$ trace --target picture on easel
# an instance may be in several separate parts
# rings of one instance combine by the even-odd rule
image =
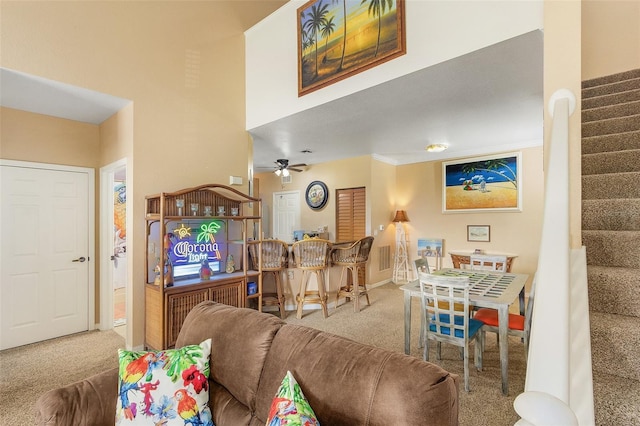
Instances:
[[[434,265],[436,270],[441,268],[441,264],[443,253],[443,246],[444,240],[435,238],[418,238],[418,248],[417,252],[419,257],[425,258],[426,257],[435,258],[435,263]]]

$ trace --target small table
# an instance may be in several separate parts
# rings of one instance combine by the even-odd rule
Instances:
[[[504,395],[508,395],[508,316],[509,306],[519,297],[520,311],[524,315],[524,289],[529,276],[525,274],[502,273],[491,271],[452,269],[441,269],[433,273],[437,275],[452,276],[468,276],[470,281],[470,301],[474,306],[492,308],[498,310],[499,326],[499,345],[502,381],[502,391]],[[404,305],[405,315],[404,319],[405,347],[405,353],[410,355],[411,309],[411,297],[421,298],[420,284],[418,279],[400,287],[404,292]]]
[[[449,253],[451,257],[453,268],[461,268],[461,265],[470,265],[470,257],[474,252],[450,251]],[[488,255],[502,256],[506,256],[507,260],[506,273],[511,271],[512,264],[517,255],[512,254],[496,253],[482,253]]]

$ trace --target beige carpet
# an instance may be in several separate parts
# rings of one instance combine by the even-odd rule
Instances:
[[[125,346],[123,338],[113,331],[103,332],[95,331],[74,335],[0,352],[0,425],[7,426],[33,424],[33,405],[38,396],[47,390],[70,383],[117,365],[117,348]],[[329,318],[323,319],[320,311],[307,311],[301,320],[296,320],[294,312],[289,312],[287,322],[306,325],[350,338],[362,342],[400,352],[404,351],[403,316],[403,293],[393,284],[387,284],[370,291],[371,306],[365,306],[359,314],[354,313],[351,303],[331,310]],[[477,372],[470,361],[470,394],[461,390],[459,424],[464,425],[512,426],[518,419],[512,407],[514,397],[523,391],[525,367],[523,346],[517,338],[510,338],[509,388],[510,394],[507,398],[501,394],[500,368],[498,351],[493,333],[488,333],[483,372]],[[443,345],[443,360],[436,361],[434,350],[430,359],[449,371],[462,375],[463,368],[457,348],[449,348]],[[421,349],[417,349],[418,333],[418,300],[413,301],[414,314],[412,332],[412,356],[421,357]],[[407,389],[407,397],[411,398],[411,389]]]

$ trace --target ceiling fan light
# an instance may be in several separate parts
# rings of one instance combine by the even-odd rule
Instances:
[[[442,152],[448,148],[448,145],[444,144],[431,144],[427,146],[426,145],[425,150],[428,152],[433,152],[435,153]]]
[[[290,174],[290,173],[288,169],[284,169],[282,170],[282,174],[284,177],[288,177]]]
[[[282,173],[283,172],[279,169],[275,170],[274,173],[278,176],[280,176]]]

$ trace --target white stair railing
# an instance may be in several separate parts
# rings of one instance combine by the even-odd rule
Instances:
[[[549,106],[553,122],[546,174],[543,226],[537,272],[535,303],[533,311],[525,388],[525,392],[516,398],[514,407],[521,420],[515,424],[519,426],[532,425],[594,425],[591,368],[591,358],[585,359],[584,354],[590,351],[588,311],[586,276],[586,257],[584,249],[572,251],[570,247],[569,209],[569,117],[575,109],[575,97],[572,92],[562,89],[552,95]],[[576,387],[574,377],[580,377],[581,385]],[[575,352],[579,346],[579,358]]]

